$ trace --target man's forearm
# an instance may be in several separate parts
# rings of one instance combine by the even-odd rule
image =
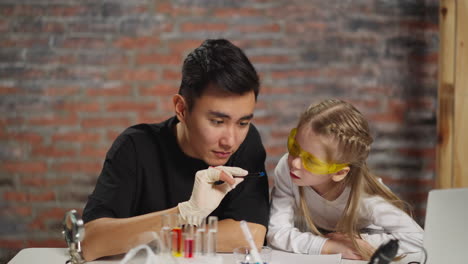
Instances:
[[[239,247],[244,246],[248,246],[248,242],[246,240],[240,227],[240,222],[230,219],[227,219],[219,221],[218,226],[217,249],[218,252],[225,252],[232,253],[233,249]],[[266,232],[266,228],[262,225],[248,222],[248,226],[251,232],[257,248],[261,248],[263,245]]]
[[[119,254],[127,252],[132,248],[140,244],[147,243],[154,239],[150,232],[152,231],[157,232],[161,229],[161,216],[165,214],[178,213],[177,207],[169,209],[134,217],[121,219],[109,218],[100,218],[87,223],[85,226],[85,238],[82,244],[83,256],[86,261],[91,261],[101,257]]]

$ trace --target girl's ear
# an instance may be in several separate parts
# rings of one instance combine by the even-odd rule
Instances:
[[[183,96],[177,94],[173,96],[173,101],[176,117],[178,118],[179,122],[183,123],[185,120],[186,106],[186,102]]]
[[[341,181],[346,177],[350,170],[350,167],[346,167],[342,169],[336,173],[332,176],[332,180],[336,182],[340,182]]]

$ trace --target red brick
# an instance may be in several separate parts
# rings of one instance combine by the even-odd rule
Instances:
[[[361,93],[374,96],[377,95],[393,96],[393,95],[395,91],[391,87],[379,86],[362,86],[357,89],[357,91],[361,92]]]
[[[66,102],[63,104],[57,105],[56,104],[55,109],[59,110],[63,110],[73,112],[95,112],[100,110],[100,104],[96,102],[88,102],[90,103],[84,102]]]
[[[105,127],[114,126],[125,128],[132,124],[128,118],[107,117],[100,117],[98,118],[84,118],[81,122],[82,127],[85,128]]]
[[[107,136],[108,141],[113,142],[121,133],[121,131],[108,131],[107,134],[106,138]]]
[[[77,94],[80,88],[78,87],[72,87],[66,86],[64,87],[49,87],[45,89],[44,90],[44,95],[51,96],[69,96]]]
[[[69,178],[64,178],[52,179],[39,177],[36,177],[32,178],[22,178],[20,182],[21,182],[22,185],[31,186],[42,187],[61,186],[69,184],[72,180]]]
[[[404,119],[404,118],[401,114],[387,113],[382,113],[380,114],[369,114],[368,116],[369,120],[371,120],[374,122],[393,123],[397,123],[395,124],[402,123]]]
[[[376,109],[380,106],[381,102],[376,99],[370,99],[354,100],[346,99],[346,101],[350,103],[358,109],[365,108],[371,108]]]
[[[158,13],[173,14],[174,8],[173,9],[172,3],[168,3],[159,2],[156,6],[155,11]]]
[[[137,118],[137,119],[136,123],[159,123],[167,119],[170,116],[163,116],[155,114],[140,113]]]
[[[27,227],[28,227],[29,230],[40,230],[45,231],[46,229],[44,222],[42,219],[37,219],[36,217],[36,219],[30,222]]]
[[[144,102],[128,101],[119,101],[121,102],[116,102],[108,103],[106,107],[106,111],[117,112],[129,112],[148,111],[152,111],[156,110],[156,103],[154,102],[148,102],[142,103]]]
[[[72,157],[76,155],[76,151],[72,149],[63,149],[57,146],[48,146],[34,145],[32,149],[32,153],[34,156],[41,157],[49,157],[53,158],[68,157]]]
[[[234,31],[239,31],[243,33],[252,33],[261,32],[265,33],[270,32],[279,32],[281,28],[279,24],[274,23],[272,24],[254,24],[246,25],[242,24],[236,25],[233,28]]]
[[[52,141],[54,142],[61,141],[80,142],[84,142],[97,141],[100,139],[100,135],[96,133],[76,132],[69,132],[65,133],[61,133],[53,134],[52,137]]]
[[[106,41],[104,38],[82,37],[70,37],[65,39],[60,43],[60,47],[62,48],[75,49],[81,49],[79,48],[86,49],[101,49],[106,48]]]
[[[28,123],[32,125],[39,126],[59,126],[70,125],[74,125],[76,124],[78,120],[76,114],[70,114],[72,115],[64,116],[51,115],[44,117],[34,117],[29,120]]]
[[[88,157],[99,158],[104,159],[108,149],[106,148],[99,148],[88,146],[83,146],[80,153],[80,157]]]
[[[74,162],[57,162],[57,163],[53,165],[53,170],[58,171],[56,172],[74,173],[78,173],[82,172],[87,173],[99,173],[102,168],[102,162],[90,162],[76,161]]]
[[[125,69],[121,69],[119,70],[114,70],[109,72],[108,77],[109,79],[113,80],[134,81],[156,81],[158,78],[158,72],[154,70],[144,69],[131,69],[133,70],[128,69],[124,70]]]
[[[65,31],[65,27],[64,24],[60,23],[50,22],[46,22],[48,23],[43,23],[41,26],[41,32],[46,33],[53,33],[57,34],[66,32]],[[30,31],[33,32],[35,31]]]
[[[25,37],[21,39],[8,39],[0,40],[0,47],[7,48],[15,47],[17,48],[21,48],[41,47],[47,46],[48,42],[49,44],[49,39],[47,38],[40,38],[36,36],[37,37],[29,38]],[[2,23],[0,20],[0,28],[2,27]],[[1,33],[1,28],[0,31]]]
[[[158,110],[162,112],[168,112],[173,113],[174,111],[174,107],[172,99],[172,96],[160,96],[160,103],[158,106]]]
[[[47,165],[45,162],[35,161],[7,161],[3,162],[3,168],[7,171],[13,173],[45,173],[47,170]]]
[[[177,94],[179,89],[180,88],[175,85],[161,84],[154,85],[156,86],[146,88],[142,87],[138,90],[141,96],[156,96],[158,97],[163,96],[171,96]],[[172,100],[169,101],[172,103]]]
[[[0,86],[0,95],[10,95],[18,93],[20,90],[18,88],[14,87]]]
[[[222,32],[227,30],[228,29],[228,25],[227,24],[213,23],[183,23],[180,27],[181,32],[185,33],[188,32],[194,32],[198,31],[207,32],[213,31],[218,32]]]
[[[402,194],[402,198],[406,201],[409,201],[415,203],[426,202],[427,200],[428,192],[416,191],[414,192],[403,195]]]
[[[420,158],[424,157],[435,158],[436,151],[435,148],[432,148],[418,149],[401,148],[397,150],[405,156],[417,157],[421,157]]]
[[[45,192],[41,193],[34,193],[36,194],[22,192],[14,191],[6,191],[3,196],[5,200],[9,201],[24,202],[41,202],[52,201],[56,198],[54,192],[50,191]]]
[[[265,48],[272,47],[274,43],[274,41],[270,39],[256,39],[250,40],[233,40],[232,42],[237,46],[243,49],[251,47],[254,48]]]
[[[69,6],[60,6],[56,5],[58,6],[47,6],[47,13],[52,16],[67,17],[75,16],[86,11],[86,7],[84,6],[73,5]]]
[[[289,87],[276,87],[267,85],[263,85],[261,88],[261,92],[259,92],[263,95],[273,95],[278,94],[283,95],[290,94],[291,92],[291,88]]]
[[[391,185],[408,186],[433,186],[434,184],[434,180],[432,179],[414,179],[402,178],[396,179],[391,177],[385,176],[381,176],[383,182],[387,185]]]
[[[293,34],[291,35],[298,34],[310,34],[310,32],[314,32],[314,34],[321,34],[327,30],[329,26],[328,25],[328,24],[323,22],[319,22],[309,21],[310,22],[292,23],[288,23],[285,27],[285,32],[288,34]]]
[[[7,20],[1,19],[0,20],[0,33],[6,33],[8,30],[9,26],[9,22]],[[9,40],[4,40],[6,41],[0,41],[0,47],[4,47],[3,44],[5,42],[11,43],[7,41]]]
[[[13,207],[9,207],[0,211],[2,215],[9,215],[26,217],[32,215],[32,210],[31,206],[15,206]]]
[[[410,57],[411,60],[423,64],[427,65],[430,64],[437,64],[437,63],[439,60],[438,53],[430,53],[428,54],[412,54]]]
[[[266,170],[268,171],[272,171],[276,168],[277,164],[277,162],[267,161],[266,164]],[[268,155],[270,155],[269,153]]]
[[[56,248],[65,248],[68,246],[67,245],[64,239],[48,239],[44,240],[30,240],[26,241],[26,247],[37,247]]]
[[[187,39],[189,40],[169,42],[168,47],[172,52],[173,53],[180,54],[187,53],[192,51],[203,43],[203,39],[197,40],[199,39]],[[182,61],[181,64],[179,65],[182,65]]]
[[[287,151],[286,146],[286,144],[279,146],[274,146],[266,147],[266,151],[269,157],[270,156],[274,156],[283,154]]]
[[[136,58],[136,63],[140,65],[172,65],[176,66],[182,64],[183,60],[180,56],[181,55],[171,54],[164,54],[152,53],[144,54],[140,53]]]
[[[21,249],[25,247],[25,243],[20,239],[0,239],[0,248],[9,249]]]
[[[106,96],[104,97],[113,96],[127,96],[131,94],[131,87],[128,85],[124,85],[126,86],[123,86],[108,88],[90,89],[86,90],[87,97],[88,96]]]
[[[276,118],[272,116],[264,116],[258,117],[257,115],[254,119],[255,124],[264,124],[262,125],[269,124],[274,124],[272,123],[276,122],[277,118]]]
[[[255,64],[259,63],[266,64],[275,64],[275,63],[279,64],[286,63],[290,63],[291,57],[292,56],[280,55],[270,55],[268,56],[250,56],[250,58],[251,62]]]
[[[10,140],[21,142],[27,142],[33,144],[38,144],[42,142],[44,138],[40,135],[36,133],[30,132],[11,132],[13,133],[9,133],[1,134],[0,137],[5,139]]]
[[[119,39],[115,42],[115,46],[116,46],[123,49],[136,49],[138,50],[146,48],[157,48],[160,44],[160,40],[158,37],[150,36],[142,36],[140,37],[124,37]]]
[[[182,77],[181,71],[180,70],[176,71],[172,70],[164,70],[162,74],[162,76],[163,80],[176,81],[180,81]]]
[[[404,20],[400,22],[399,23],[400,27],[409,29],[413,31],[413,30],[417,30],[432,31],[437,32],[439,29],[439,25],[436,23],[431,23],[422,21],[408,20]]]
[[[46,220],[47,219],[54,219],[59,220],[63,219],[63,218],[65,214],[68,210],[67,208],[51,208],[45,210],[40,213],[39,214],[38,218]]]
[[[45,58],[42,60],[40,60],[38,61],[46,63],[51,64],[76,64],[77,62],[77,58],[75,55],[71,55],[67,54],[68,55],[59,55],[51,57]],[[70,71],[68,71],[68,74],[70,74]],[[60,75],[56,75],[54,76],[58,76]]]
[[[160,14],[167,14],[171,16],[182,17],[187,15],[203,17],[203,16],[207,15],[208,9],[206,8],[194,6],[195,5],[185,6],[179,5],[176,7],[169,3],[161,3],[156,6],[156,12]]]
[[[300,78],[315,77],[320,76],[322,72],[321,72],[320,68],[315,70],[297,70],[277,71],[272,71],[271,74],[271,78],[274,79],[289,79]]]
[[[284,139],[285,142],[290,133],[290,130],[294,127],[288,128],[284,128],[284,127],[282,128],[273,130],[270,132],[270,136],[275,139]]]
[[[226,8],[222,9],[216,9],[213,14],[214,17],[222,18],[226,18],[230,19],[235,18],[242,18],[252,16],[261,16],[262,12],[258,9],[250,8]]]

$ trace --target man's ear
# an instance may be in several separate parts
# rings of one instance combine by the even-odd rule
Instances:
[[[186,102],[184,97],[178,94],[177,94],[173,96],[173,101],[176,117],[178,118],[179,122],[184,122],[187,109],[187,107]]]
[[[350,170],[350,167],[346,167],[342,169],[336,173],[332,176],[332,180],[336,182],[340,182],[341,181],[346,177]]]

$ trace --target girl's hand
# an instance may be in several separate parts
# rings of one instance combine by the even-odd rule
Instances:
[[[346,235],[342,233],[338,232],[333,232],[335,233],[330,233],[325,236],[331,240],[337,242],[348,248],[352,249],[352,253],[353,252],[361,258],[358,259],[362,259],[362,258],[352,243],[351,239]],[[355,239],[360,248],[370,256],[371,255],[375,252],[375,248],[374,248],[366,241],[358,237],[355,238]],[[345,253],[339,252],[337,253],[342,253],[343,257],[346,258]],[[352,254],[351,257],[353,257]]]
[[[342,254],[342,258],[356,260],[362,260],[362,258],[357,251],[355,251],[353,247],[349,245],[348,244],[338,240],[328,239],[325,243],[322,249],[321,255],[322,254]]]

